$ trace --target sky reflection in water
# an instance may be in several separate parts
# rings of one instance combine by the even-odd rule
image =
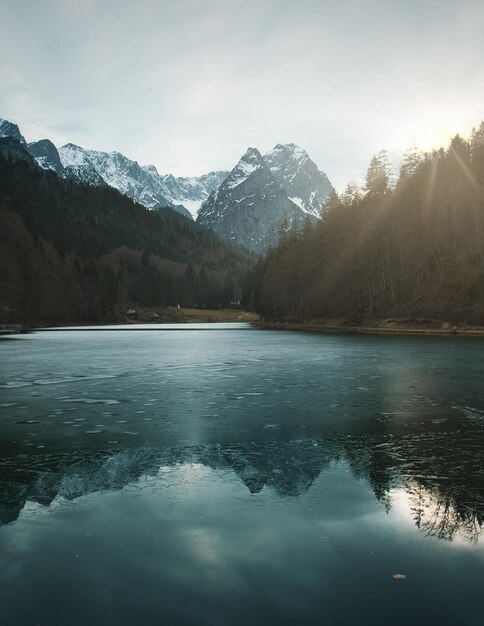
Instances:
[[[0,488],[0,601],[8,625],[49,624],[338,624],[479,623],[484,567],[480,529],[484,513],[484,427],[480,341],[382,337],[334,337],[263,331],[221,333],[68,333],[58,332],[28,336],[0,344],[1,459]]]

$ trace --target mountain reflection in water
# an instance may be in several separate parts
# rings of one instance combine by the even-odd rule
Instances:
[[[15,521],[28,500],[48,507],[55,499],[73,500],[90,493],[121,489],[128,485],[136,485],[143,476],[158,476],[161,488],[169,477],[160,470],[199,464],[218,471],[233,471],[253,495],[268,488],[282,498],[296,498],[311,489],[313,482],[334,464],[347,464],[355,478],[367,480],[377,499],[390,511],[394,499],[404,493],[413,522],[423,533],[448,541],[458,537],[469,542],[478,542],[484,518],[484,438],[480,419],[470,420],[467,430],[451,433],[424,433],[401,436],[361,436],[351,435],[290,441],[271,441],[226,445],[206,445],[172,448],[161,450],[148,447],[125,449],[113,452],[87,450],[83,453],[18,455],[3,459],[0,468],[0,522],[6,524]]]
[[[315,335],[246,329],[241,332],[72,332],[36,333],[0,343],[0,622],[13,626],[36,624],[55,626],[157,626],[161,623],[192,626],[288,626],[407,625],[411,623],[474,626],[482,622],[484,483],[484,426],[482,342],[474,340]]]

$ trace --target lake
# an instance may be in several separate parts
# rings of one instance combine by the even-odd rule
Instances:
[[[107,329],[46,331],[0,340],[0,623],[9,626],[295,625],[483,624],[484,556],[481,528],[484,516],[484,343],[481,339],[339,335],[257,330],[243,324],[174,326],[161,331],[142,329],[114,332]]]

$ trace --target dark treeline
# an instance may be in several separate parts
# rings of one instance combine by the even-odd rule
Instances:
[[[170,209],[149,211],[110,188],[94,188],[65,181],[26,162],[13,163],[0,156],[0,320],[28,323],[63,323],[123,320],[127,306],[163,307],[175,305],[217,308],[240,296],[246,275],[253,262],[249,256],[223,243],[215,236]]]
[[[384,150],[370,161],[364,190],[351,183],[341,195],[332,197],[321,221],[313,228],[309,222],[301,233],[283,227],[279,243],[256,268],[254,296],[256,309],[267,319],[302,321],[321,318],[337,318],[355,322],[392,316],[420,319],[425,318],[484,324],[484,122],[467,141],[456,135],[448,148],[423,154],[412,148],[405,154],[397,181],[391,185],[388,161]]]

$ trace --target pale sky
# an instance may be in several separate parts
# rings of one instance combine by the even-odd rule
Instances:
[[[458,131],[465,135],[484,118],[484,0],[30,0],[0,0],[0,116],[17,123],[28,141],[49,137],[58,146],[68,142],[105,151],[117,150],[143,164],[154,163],[162,174],[195,175],[218,169],[231,169],[249,145],[265,152],[278,143],[293,142],[303,147],[339,190],[351,179],[362,179],[371,156],[383,146],[398,155],[414,141],[426,149],[444,144]]]

